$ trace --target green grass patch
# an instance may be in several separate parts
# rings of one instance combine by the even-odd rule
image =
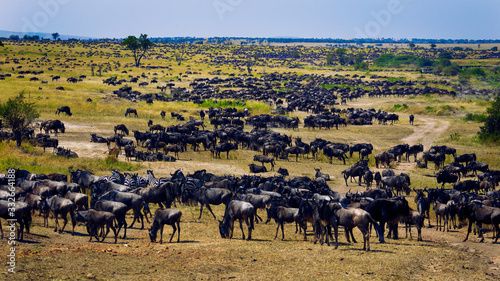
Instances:
[[[467,113],[465,117],[462,119],[465,121],[470,121],[484,123],[487,117],[487,115],[483,113],[482,114],[468,113]]]

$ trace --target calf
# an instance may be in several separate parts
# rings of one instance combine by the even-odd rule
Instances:
[[[99,241],[97,234],[97,230],[106,226],[106,233],[101,233],[103,237],[101,243],[106,238],[109,232],[110,228],[112,229],[115,235],[115,239],[114,243],[118,242],[117,241],[117,234],[116,230],[114,226],[115,215],[113,213],[102,211],[98,211],[90,208],[84,216],[88,232],[90,237],[89,242],[91,242],[93,236]]]
[[[444,233],[445,229],[449,232],[449,221],[448,223],[449,215],[449,205],[438,202],[434,202],[434,203],[433,207],[436,215],[436,219],[437,225],[436,231],[439,231],[441,228],[441,220],[443,220],[443,231]]]
[[[409,215],[403,219],[405,224],[406,234],[406,239],[408,236],[408,231],[410,234],[410,239],[412,239],[411,228],[412,224],[416,227],[418,235],[418,240],[416,241],[422,241],[421,230],[423,226],[424,222],[424,215],[417,211],[410,209],[409,211]]]

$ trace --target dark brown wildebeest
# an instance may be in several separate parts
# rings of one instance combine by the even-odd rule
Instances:
[[[180,223],[182,212],[176,209],[158,209],[155,213],[153,220],[152,226],[149,232],[151,242],[156,242],[157,235],[158,229],[160,232],[160,239],[159,243],[162,244],[162,240],[163,228],[165,224],[172,226],[173,232],[170,238],[169,243],[171,242],[174,235],[177,230],[178,236],[177,242],[181,241],[180,240]]]
[[[125,125],[124,124],[114,125],[114,131],[116,135],[118,130],[122,132],[122,134],[126,134],[127,136],[129,135],[129,131]]]
[[[150,131],[152,132],[156,131],[157,132],[165,132],[166,128],[163,126],[159,124],[154,124],[156,125],[151,125],[149,128]]]
[[[90,237],[89,242],[91,242],[93,235],[98,242],[99,240],[97,233],[99,229],[103,229],[106,225],[106,232],[103,231],[102,235],[103,237],[101,243],[106,238],[109,232],[110,228],[112,229],[115,235],[115,239],[114,243],[116,243],[118,235],[114,226],[114,221],[116,218],[114,214],[110,212],[102,211],[98,211],[94,209],[90,209],[87,211],[79,211],[80,214],[84,213],[84,216],[88,232]]]
[[[56,225],[54,231],[56,233],[59,229],[59,233],[62,233],[68,221],[67,218],[67,214],[69,213],[71,218],[73,227],[72,231],[72,235],[74,235],[74,228],[76,224],[75,218],[75,214],[76,206],[71,200],[64,198],[55,195],[50,198],[46,199],[47,198],[42,197],[42,201],[43,209],[48,211],[51,210],[55,218]],[[59,214],[64,221],[64,225],[60,228],[58,220]],[[44,220],[48,220],[48,212],[46,212],[44,216]],[[48,221],[47,224],[48,227]]]
[[[19,230],[15,232],[17,232],[17,237],[18,241],[22,241],[23,237],[24,229],[26,229],[26,232],[29,233],[29,228],[31,221],[31,217],[30,208],[27,203],[18,201],[14,202],[14,207],[10,204],[12,203],[5,200],[0,200],[0,218],[3,218],[11,222],[14,221],[14,223],[19,223]],[[0,223],[1,240],[4,235],[3,230],[1,226],[1,221]],[[14,209],[14,211],[11,210]]]
[[[125,113],[125,117],[127,117],[127,115],[129,115],[134,114],[136,118],[137,116],[138,118],[137,110],[132,108],[127,108]]]
[[[500,222],[500,208],[484,206],[480,203],[472,202],[467,204],[460,207],[459,213],[461,218],[468,218],[469,220],[467,235],[463,242],[467,241],[471,231],[472,225],[474,222],[486,224],[491,224],[493,227],[494,239],[494,243],[497,243],[497,241],[500,236],[500,230],[499,226]],[[484,238],[482,232],[482,228],[479,231],[479,238],[481,238],[480,242],[484,242]]]
[[[72,116],[72,114],[70,110],[70,107],[66,106],[61,106],[63,107],[58,107],[56,111],[56,113],[58,116],[61,112],[64,113],[69,116]]]
[[[251,163],[253,164],[249,164],[250,171],[253,173],[263,173],[267,172],[267,170],[265,166],[261,166]]]
[[[262,163],[262,166],[264,166],[264,163],[271,163],[272,168],[270,169],[273,171],[274,171],[274,167],[275,163],[274,158],[273,156],[259,155],[254,155],[253,161],[257,161]]]
[[[232,200],[226,207],[225,213],[222,221],[219,220],[219,228],[220,234],[222,238],[232,238],[233,234],[234,226],[234,222],[237,218],[239,220],[240,228],[242,232],[243,237],[242,238],[244,241],[245,237],[242,224],[243,220],[247,224],[248,230],[248,235],[247,240],[251,240],[251,235],[254,228],[254,224],[255,210],[254,206],[250,203],[244,201]]]

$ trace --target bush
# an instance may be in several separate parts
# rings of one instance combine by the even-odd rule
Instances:
[[[497,96],[495,100],[487,110],[487,116],[485,121],[484,126],[480,127],[480,132],[478,133],[479,139],[483,141],[487,141],[498,142],[500,139],[500,98]]]

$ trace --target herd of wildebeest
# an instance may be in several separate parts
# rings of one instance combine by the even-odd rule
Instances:
[[[229,158],[231,151],[242,149],[256,151],[248,170],[253,174],[244,176],[214,175],[202,169],[186,176],[181,169],[166,177],[156,178],[150,169],[145,176],[113,170],[110,175],[98,176],[88,171],[68,169],[69,174],[37,174],[24,170],[15,169],[15,191],[9,190],[7,177],[0,178],[0,217],[9,219],[9,198],[15,198],[15,215],[18,225],[18,239],[23,240],[24,228],[29,234],[32,215],[43,216],[44,226],[48,227],[50,215],[55,219],[55,230],[62,234],[70,216],[73,234],[78,222],[84,224],[90,239],[104,240],[112,229],[115,244],[123,227],[123,240],[128,229],[138,221],[144,229],[144,218],[153,217],[149,232],[150,240],[155,243],[159,230],[161,244],[164,224],[173,226],[170,243],[176,233],[180,242],[181,211],[171,208],[173,204],[200,205],[200,219],[205,208],[217,219],[210,206],[224,204],[225,210],[219,223],[221,238],[233,238],[234,221],[239,222],[243,238],[250,240],[256,223],[263,220],[256,212],[265,210],[268,221],[273,218],[277,225],[275,239],[281,227],[284,240],[284,223],[295,223],[297,232],[303,233],[305,240],[308,225],[312,227],[315,241],[330,243],[334,236],[338,246],[338,226],[344,226],[347,242],[355,241],[352,230],[357,227],[363,234],[363,250],[370,250],[371,225],[375,228],[379,241],[384,243],[386,238],[398,239],[399,224],[404,223],[411,234],[411,226],[416,227],[420,241],[425,218],[431,227],[429,210],[432,206],[436,215],[437,229],[459,228],[458,220],[468,219],[467,240],[473,224],[477,225],[479,236],[483,237],[482,224],[492,224],[495,243],[500,235],[500,193],[495,189],[500,179],[500,171],[489,169],[488,164],[478,162],[474,153],[458,155],[454,147],[434,146],[424,150],[423,145],[400,144],[373,156],[376,168],[387,168],[380,172],[370,169],[368,160],[374,149],[371,143],[346,144],[318,138],[309,143],[277,132],[272,128],[284,128],[288,130],[340,130],[346,126],[368,126],[376,122],[390,126],[399,120],[399,115],[381,110],[356,108],[339,109],[334,105],[350,103],[361,97],[371,98],[433,94],[456,96],[457,92],[442,89],[451,85],[446,81],[426,81],[384,80],[384,76],[326,75],[269,72],[258,78],[250,75],[204,78],[194,78],[188,88],[175,87],[175,81],[157,86],[159,93],[142,93],[128,85],[146,86],[159,83],[154,77],[168,68],[148,65],[140,76],[129,75],[128,79],[106,78],[102,83],[118,87],[107,97],[117,97],[135,102],[190,102],[200,105],[208,100],[214,104],[230,98],[241,108],[249,99],[269,103],[274,109],[271,114],[252,115],[247,109],[238,111],[235,107],[214,107],[198,111],[199,116],[186,118],[182,113],[160,111],[158,117],[177,119],[178,124],[165,127],[149,119],[147,131],[129,130],[126,124],[118,124],[110,129],[110,136],[90,135],[90,142],[106,144],[110,154],[116,156],[123,152],[127,161],[177,161],[187,149],[210,151],[213,158]],[[280,167],[275,176],[256,175],[267,172],[266,162],[273,171],[278,160],[288,161],[291,154],[297,162],[300,156],[315,160],[321,155],[344,166],[347,158],[360,159],[340,173],[347,185],[353,181],[366,187],[365,191],[341,193],[329,188],[330,176],[317,169],[315,178],[290,176],[286,168]],[[64,122],[55,119],[42,121],[37,128],[24,132],[23,137],[39,147],[51,148],[63,157],[79,157],[74,151],[59,146],[57,135],[66,132]],[[417,189],[411,186],[410,174],[394,174],[390,166],[409,159],[412,154],[419,168],[426,168],[431,162],[439,172],[434,176],[441,187]],[[38,81],[43,71],[22,71],[11,68],[20,80],[31,74],[29,83]],[[210,63],[224,65],[230,57],[209,56]],[[125,117],[141,117],[140,109],[130,107],[124,113]],[[302,120],[287,115],[295,110],[311,114]],[[61,105],[54,114],[73,115],[69,106]],[[415,193],[416,210],[411,209],[406,198],[411,192]],[[78,83],[85,80],[87,76],[67,77],[67,83]],[[48,58],[31,61],[37,66],[51,63]],[[0,131],[0,139],[5,140],[12,138],[10,132]],[[60,65],[84,63],[69,58]],[[121,67],[120,63],[112,62],[104,70]],[[197,72],[179,73],[178,81]],[[134,214],[132,223],[127,222],[126,215],[130,210]],[[228,63],[243,66],[247,61],[240,59]],[[151,203],[160,205],[153,215],[150,210]],[[314,53],[304,54],[304,59],[313,59]],[[12,74],[1,74],[0,79],[10,78]],[[475,180],[461,180],[467,176],[476,176]],[[43,87],[51,87],[48,81],[42,80]],[[287,58],[288,54],[284,53],[275,58]],[[455,160],[444,166],[446,158]],[[51,81],[57,81],[61,76],[53,76]],[[445,184],[451,184],[452,189],[444,189]],[[57,90],[65,91],[64,87],[58,85]],[[246,236],[242,223],[247,225]],[[162,94],[169,88],[170,95]],[[209,123],[214,130],[206,129]],[[410,126],[414,117],[410,115]]]
[[[398,224],[404,223],[411,234],[411,226],[416,226],[419,241],[423,240],[420,232],[426,218],[431,227],[429,211],[432,205],[436,216],[437,229],[448,230],[452,227],[458,228],[457,220],[469,219],[467,239],[475,222],[482,238],[482,224],[492,224],[495,243],[500,235],[500,193],[494,190],[500,178],[500,171],[489,169],[488,164],[478,162],[474,153],[458,155],[453,147],[434,146],[425,151],[423,145],[401,144],[374,155],[376,168],[387,168],[380,172],[370,170],[368,158],[372,153],[373,147],[370,143],[349,144],[332,142],[318,138],[310,143],[273,131],[272,127],[284,127],[294,130],[298,129],[299,119],[278,115],[266,115],[250,116],[247,110],[239,112],[234,108],[211,108],[207,112],[200,111],[200,118],[166,127],[148,121],[149,131],[133,131],[135,140],[126,138],[130,133],[124,124],[115,125],[112,137],[104,137],[91,134],[91,142],[107,144],[110,153],[117,155],[123,150],[127,161],[175,161],[191,145],[191,150],[210,150],[213,157],[220,158],[225,151],[227,159],[231,150],[244,149],[255,151],[254,162],[248,165],[252,175],[237,176],[215,175],[202,170],[186,175],[179,169],[169,177],[156,178],[150,169],[144,177],[115,170],[108,176],[98,176],[86,171],[69,169],[70,178],[63,174],[35,174],[25,170],[15,170],[16,185],[15,192],[8,191],[7,177],[2,178],[4,186],[1,191],[0,212],[2,218],[9,218],[8,197],[16,197],[15,213],[18,224],[18,239],[23,240],[23,228],[29,233],[32,214],[37,213],[44,218],[44,226],[48,226],[50,213],[55,219],[55,231],[62,233],[70,217],[73,229],[79,221],[84,224],[90,237],[103,241],[112,229],[115,243],[122,228],[125,239],[127,227],[132,227],[137,220],[144,229],[143,219],[152,216],[149,205],[158,204],[160,208],[155,212],[149,232],[151,241],[156,241],[158,230],[162,241],[163,225],[173,226],[172,239],[177,231],[177,242],[180,238],[181,211],[171,208],[173,204],[200,205],[200,219],[204,206],[216,218],[210,206],[222,204],[226,206],[219,228],[221,237],[232,238],[235,220],[239,221],[243,239],[251,239],[255,223],[264,220],[256,213],[260,208],[267,213],[266,223],[273,218],[277,224],[275,239],[281,227],[284,240],[284,223],[296,223],[296,231],[303,232],[305,241],[308,224],[312,225],[315,241],[331,243],[332,233],[338,246],[338,226],[344,226],[347,240],[356,242],[351,230],[356,227],[363,233],[364,250],[370,250],[369,240],[371,225],[375,228],[379,241],[384,243],[387,224],[387,238],[398,239]],[[287,160],[290,154],[315,160],[322,153],[332,164],[333,158],[341,160],[340,165],[346,165],[346,157],[360,160],[342,171],[346,186],[354,180],[366,186],[366,191],[341,193],[333,190],[327,184],[331,177],[317,168],[315,178],[290,176],[287,170],[281,167],[277,171],[279,175],[264,177],[255,174],[267,172],[266,163],[274,170],[277,160]],[[435,176],[440,187],[419,189],[411,188],[410,175],[403,173],[397,175],[389,166],[404,161],[411,161],[411,154],[420,169],[432,162],[439,171]],[[351,108],[342,112],[332,109],[304,119],[317,118],[314,124],[325,124],[335,119],[328,116],[344,119],[339,125],[344,126],[355,124],[351,120],[377,120],[384,125],[391,113]],[[48,120],[41,123],[40,133],[31,137],[44,147],[63,148],[44,144],[57,139],[49,134],[65,133],[64,123],[58,120]],[[405,196],[415,191],[416,210],[411,209]],[[205,115],[215,127],[212,131],[204,129]],[[124,217],[131,209],[134,218],[130,226]],[[71,117],[70,107],[60,107],[57,113],[64,112]],[[136,110],[129,108],[124,115],[138,114]],[[318,125],[311,128],[332,128],[336,125]],[[250,124],[254,128],[250,131],[243,131],[244,126]],[[447,155],[455,160],[444,166]],[[476,176],[478,180],[460,180],[466,177]],[[180,114],[172,112],[170,117],[179,119]],[[234,125],[234,120],[242,120],[242,125]],[[445,184],[452,184],[452,189],[444,189]],[[246,236],[243,228],[243,221],[247,225]],[[219,124],[213,120],[230,120]]]

